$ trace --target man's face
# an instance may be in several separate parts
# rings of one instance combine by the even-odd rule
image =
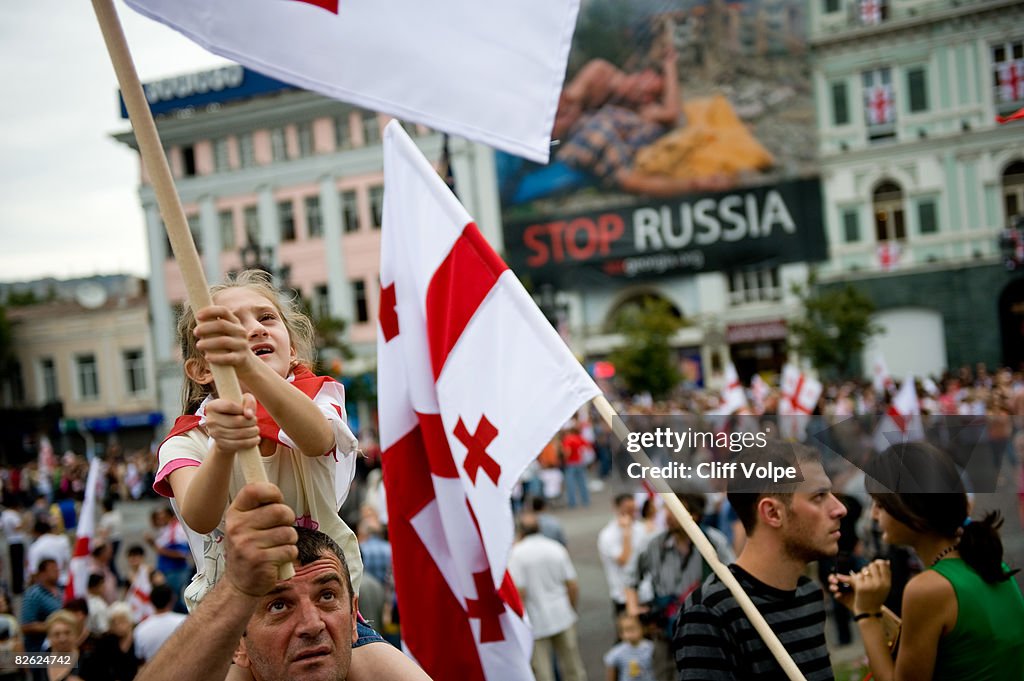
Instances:
[[[261,600],[247,627],[242,649],[235,659],[242,666],[249,667],[256,681],[289,681],[296,678],[305,681],[345,681],[351,660],[351,645],[356,639],[356,607],[344,582],[341,564],[334,554],[324,553],[321,558],[305,566],[297,567],[294,579],[281,583]]]
[[[823,557],[834,556],[838,553],[838,542],[840,535],[840,519],[846,515],[846,508],[832,493],[831,482],[819,462],[806,462],[801,465],[803,480],[792,494],[789,505],[785,509],[785,520],[782,527],[784,545],[788,555],[810,562]]]

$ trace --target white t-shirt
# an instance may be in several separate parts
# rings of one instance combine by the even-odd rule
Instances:
[[[341,519],[337,512],[341,503],[336,492],[336,475],[351,483],[355,469],[355,455],[329,455],[310,457],[280,444],[272,456],[260,457],[269,480],[279,487],[286,503],[295,511],[297,525],[321,531],[330,536],[343,550],[356,594],[362,573],[362,563],[355,534]],[[225,533],[225,522],[223,516],[218,527],[208,535],[201,535],[186,527],[198,574],[186,591],[186,601],[190,607],[197,604],[224,571],[223,540]],[[160,447],[157,480],[162,482],[174,469],[202,462],[208,452],[209,438],[197,428],[169,439]],[[235,460],[228,492],[229,503],[245,483],[240,464]]]
[[[644,525],[637,521],[633,522],[630,541],[632,548],[630,557],[626,564],[620,566],[617,560],[623,549],[624,534],[616,519],[612,519],[599,533],[597,543],[599,553],[609,586],[610,598],[617,603],[625,604],[626,572],[645,542],[646,537]]]
[[[159,649],[174,632],[187,619],[184,614],[172,612],[153,614],[135,627],[134,634],[135,654],[140,658],[148,662],[154,657]]]
[[[56,561],[61,572],[62,578],[66,578],[68,566],[71,558],[71,548],[69,539],[65,536],[46,533],[39,536],[28,548],[26,558],[29,574],[35,575],[38,570],[39,562],[44,559],[52,559]]]
[[[525,606],[531,622],[535,639],[546,638],[566,630],[576,622],[577,616],[568,596],[567,581],[576,581],[577,575],[567,551],[560,543],[538,534],[531,534],[512,546],[508,567],[509,572],[518,588],[525,591]]]
[[[21,526],[23,519],[22,514],[15,510],[7,508],[0,515],[0,522],[8,544],[23,544],[25,541],[25,535]]]

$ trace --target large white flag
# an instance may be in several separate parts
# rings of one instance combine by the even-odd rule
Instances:
[[[517,593],[505,570],[514,532],[508,495],[523,471],[579,406],[598,394],[597,388],[513,274],[489,246],[466,211],[397,123],[391,122],[385,132],[385,195],[381,263],[381,301],[378,332],[378,382],[380,433],[397,596],[401,613],[403,643],[429,674],[438,679],[533,679],[528,660],[533,641]]]
[[[821,382],[806,374],[793,364],[786,364],[783,368],[781,384],[781,394],[778,408],[780,431],[785,439],[804,441],[806,435],[806,430],[823,389]]]
[[[125,0],[130,7],[177,30],[209,50],[265,74],[309,90],[484,143],[539,162],[548,161],[551,133],[580,0],[523,0],[483,3],[470,0],[233,0]]]

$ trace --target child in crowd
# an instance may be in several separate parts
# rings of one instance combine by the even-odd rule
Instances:
[[[623,614],[617,620],[621,642],[612,647],[604,656],[604,661],[607,671],[607,681],[655,681],[653,667],[654,643],[650,640],[643,638],[643,628],[638,617]]]
[[[190,609],[207,593],[223,572],[224,513],[231,499],[246,482],[234,454],[249,447],[258,447],[269,481],[278,486],[297,517],[296,524],[327,533],[343,548],[356,594],[363,569],[355,533],[337,515],[354,477],[357,442],[346,422],[343,385],[328,377],[316,377],[310,369],[313,350],[311,321],[290,302],[283,302],[267,274],[261,271],[243,271],[232,279],[211,289],[214,305],[182,315],[178,328],[186,378],[184,401],[185,411],[159,449],[159,465],[154,490],[173,499],[175,509],[190,531],[190,542],[199,572],[184,593]],[[245,393],[241,404],[217,397],[210,365],[233,366]]]

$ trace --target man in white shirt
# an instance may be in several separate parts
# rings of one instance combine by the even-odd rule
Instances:
[[[564,681],[585,681],[586,675],[579,651],[575,624],[577,619],[575,608],[578,594],[577,576],[567,551],[561,544],[540,534],[536,515],[529,513],[522,516],[519,529],[521,539],[512,547],[508,568],[523,600],[532,625],[535,642],[531,663],[537,681],[553,681],[552,649],[560,667]]]
[[[175,597],[173,590],[169,586],[161,584],[153,587],[150,596],[150,601],[156,612],[137,625],[134,632],[134,641],[136,655],[146,662],[152,659],[163,644],[186,619],[186,615],[173,612]]]
[[[597,545],[608,583],[616,622],[625,609],[626,605],[625,591],[628,568],[643,545],[644,537],[644,527],[636,518],[636,502],[631,494],[620,494],[613,499],[615,517],[607,523],[598,536]]]
[[[71,545],[67,536],[54,533],[51,525],[44,521],[38,519],[33,530],[36,538],[28,549],[26,559],[30,575],[35,575],[41,562],[46,559],[54,560],[57,564],[60,574],[59,584],[66,584],[68,569],[71,557]]]

